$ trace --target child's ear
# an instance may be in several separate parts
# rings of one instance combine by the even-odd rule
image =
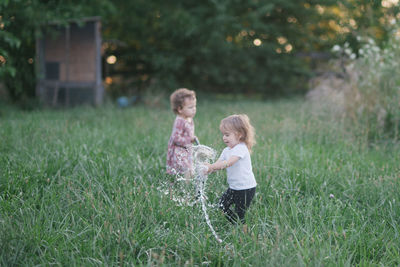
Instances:
[[[182,110],[182,107],[180,106],[177,108],[177,112],[180,114]]]

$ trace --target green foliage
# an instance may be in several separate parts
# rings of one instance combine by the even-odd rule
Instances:
[[[171,180],[165,175],[166,148],[174,117],[168,109],[155,109],[138,106],[123,110],[110,107],[39,111],[30,113],[0,108],[4,113],[0,121],[0,244],[0,266],[48,265],[111,266],[121,265],[136,266],[281,266],[354,266],[362,265],[395,266],[400,265],[399,222],[400,210],[399,143],[381,143],[370,146],[347,135],[340,124],[318,119],[312,115],[309,104],[297,99],[272,102],[206,102],[199,97],[198,112],[195,118],[197,135],[202,143],[211,146],[221,152],[224,146],[218,127],[220,119],[233,113],[247,113],[257,131],[257,141],[252,156],[253,169],[258,183],[257,192],[247,217],[247,230],[230,225],[214,206],[207,207],[212,223],[224,243],[217,243],[207,226],[200,207],[180,206],[157,188]],[[220,195],[227,187],[225,172],[211,174],[207,182],[207,203],[216,204]]]
[[[342,13],[340,21],[342,25],[347,27],[353,34],[347,36],[347,41],[353,44],[353,48],[355,48],[355,43],[357,43],[356,36],[367,36],[377,41],[379,46],[389,40],[393,26],[392,20],[395,19],[400,12],[400,6],[393,1],[386,1],[378,0],[374,1],[364,0],[347,0],[340,3]]]
[[[309,73],[310,58],[298,56],[313,52],[324,52],[336,42],[348,39],[353,47],[358,46],[353,37],[355,33],[367,33],[385,41],[391,19],[399,13],[398,6],[382,7],[383,1],[349,0],[345,1],[329,0],[308,1],[286,0],[263,1],[213,0],[200,1],[186,0],[163,1],[159,0],[150,1],[140,0],[109,0],[59,1],[31,0],[27,1],[8,0],[0,2],[0,49],[1,61],[0,76],[14,100],[27,96],[33,96],[35,85],[35,41],[47,24],[55,22],[65,25],[69,20],[89,16],[102,16],[105,55],[117,55],[117,65],[107,66],[106,75],[122,76],[124,83],[114,88],[133,88],[140,93],[150,87],[167,91],[180,87],[189,87],[196,90],[269,95],[304,91]]]
[[[373,39],[368,38],[360,39],[360,48],[357,52],[360,56],[356,59],[350,48],[344,48],[353,60],[349,60],[347,69],[349,74],[348,84],[351,86],[345,91],[345,116],[349,122],[353,131],[357,134],[366,136],[369,140],[390,138],[399,139],[400,123],[400,68],[398,62],[400,55],[399,37],[392,35],[388,42],[384,44],[384,48],[380,48]]]
[[[2,44],[0,47],[0,55],[1,57],[0,62],[1,66],[0,71],[0,78],[4,79],[6,76],[15,77],[16,72],[16,68],[14,67],[12,63],[5,64],[6,62],[11,60],[9,53],[5,47],[15,48],[19,48],[22,42],[17,38],[10,32],[2,30],[11,23],[1,16],[0,19],[1,30],[0,31],[0,44]],[[4,2],[0,4],[1,9],[8,7],[8,1],[4,1]]]
[[[104,37],[120,40],[124,43],[123,47],[110,46],[106,54],[115,54],[122,63],[113,73],[125,73],[136,78],[131,82],[137,87],[150,85],[169,90],[183,86],[206,91],[233,92],[257,92],[265,94],[279,94],[303,89],[299,81],[307,76],[307,64],[295,53],[319,50],[331,44],[330,40],[323,41],[319,36],[333,30],[318,27],[318,21],[325,18],[317,12],[316,5],[335,5],[336,1],[316,1],[307,5],[301,1],[273,1],[267,2],[257,1],[245,2],[229,0],[225,1],[175,1],[166,3],[162,1],[113,1],[119,14],[105,21]],[[254,45],[258,42],[259,46]]]

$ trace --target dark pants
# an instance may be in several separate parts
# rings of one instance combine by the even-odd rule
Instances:
[[[235,190],[228,188],[226,192],[221,196],[219,203],[219,207],[225,214],[227,219],[232,223],[236,223],[239,218],[242,223],[245,223],[244,217],[246,211],[249,207],[252,200],[255,194],[256,187],[248,189],[242,190]],[[230,210],[230,206],[235,203],[235,211]]]

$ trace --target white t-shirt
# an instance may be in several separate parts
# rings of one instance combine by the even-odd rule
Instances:
[[[236,156],[240,158],[236,163],[231,166],[227,168],[227,181],[231,189],[236,190],[241,190],[253,188],[257,185],[252,169],[251,159],[249,151],[247,147],[244,143],[240,143],[232,148],[226,147],[222,152],[218,160],[228,160],[232,156]]]

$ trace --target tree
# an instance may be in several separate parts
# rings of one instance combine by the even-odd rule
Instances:
[[[35,40],[49,22],[67,23],[70,19],[88,16],[102,16],[105,56],[114,55],[118,58],[117,65],[110,71],[112,75],[119,74],[135,88],[142,90],[151,87],[169,91],[179,87],[189,87],[196,90],[227,92],[257,93],[267,95],[303,91],[309,72],[308,59],[297,55],[312,52],[329,51],[334,44],[350,40],[352,46],[358,46],[355,38],[361,31],[385,39],[388,32],[388,21],[398,15],[399,7],[387,4],[392,0],[377,1],[357,0],[338,1],[334,0],[206,0],[202,1],[188,0],[80,0],[65,1],[57,0],[2,0],[0,4],[0,77],[15,100],[24,95],[32,96],[35,88],[34,58],[35,52]]]
[[[109,49],[106,53],[117,54],[121,64],[118,69],[119,73],[125,74],[137,78],[132,80],[133,84],[138,87],[151,85],[168,90],[178,87],[184,86],[202,90],[225,92],[259,92],[263,94],[278,94],[284,92],[297,90],[298,80],[307,74],[307,65],[295,54],[299,52],[319,50],[329,47],[333,44],[334,36],[332,29],[320,26],[319,22],[327,17],[319,13],[317,7],[321,5],[334,6],[336,2],[327,0],[307,2],[294,0],[278,1],[241,1],[235,0],[215,1],[211,0],[203,1],[178,0],[174,1],[113,1],[120,15],[108,19],[105,28],[105,37],[122,41],[126,45],[118,49]],[[331,32],[331,39],[321,39],[327,32]]]

